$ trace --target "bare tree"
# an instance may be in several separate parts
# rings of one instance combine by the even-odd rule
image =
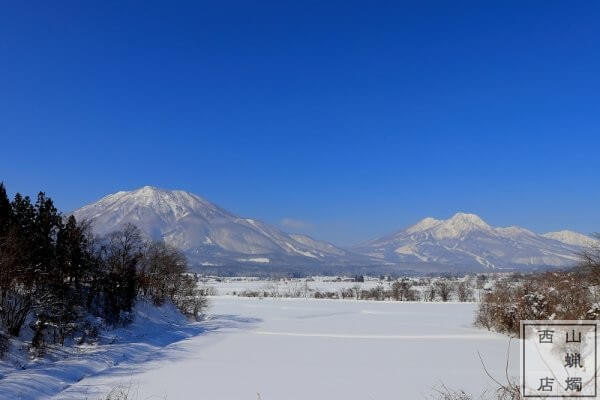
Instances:
[[[473,298],[473,289],[469,286],[468,282],[462,281],[464,282],[460,282],[456,285],[456,289],[457,297],[460,302],[464,302],[471,301]]]
[[[447,302],[450,298],[451,294],[453,293],[454,289],[451,283],[447,280],[442,278],[438,280],[434,283],[435,291],[439,297],[443,302]]]
[[[111,323],[120,322],[121,318],[120,314],[122,311],[129,312],[133,307],[137,293],[137,266],[143,255],[144,244],[140,230],[134,224],[126,224],[123,228],[108,235],[107,242],[103,247],[103,258],[106,271],[105,284],[103,288],[105,304],[103,308],[104,316]]]
[[[140,285],[144,294],[150,296],[155,304],[159,305],[163,303],[166,298],[173,298],[177,290],[180,283],[182,274],[187,270],[187,262],[184,254],[179,250],[162,242],[154,242],[149,245],[144,253],[140,268],[139,274]]]
[[[424,300],[427,301],[431,301],[429,302],[435,301],[436,297],[436,287],[432,284],[430,284],[427,288],[424,293]]]
[[[594,286],[600,286],[600,232],[593,235],[598,241],[584,250],[580,255],[580,268],[590,275],[590,283]]]
[[[361,298],[361,286],[360,284],[356,284],[352,286],[351,290],[354,296],[357,300]]]
[[[523,400],[521,393],[520,386],[512,380],[509,374],[509,369],[511,338],[509,341],[506,357],[505,374],[505,383],[501,382],[490,373],[486,366],[480,353],[477,353],[479,357],[483,370],[490,380],[496,385],[496,389],[491,393],[484,392],[482,395],[477,397],[478,400]],[[440,389],[435,389],[434,387],[435,395],[434,400],[475,400],[476,398],[472,395],[462,390],[451,390],[442,384]]]
[[[391,296],[394,300],[398,301],[402,300],[402,287],[400,282],[396,281],[391,286]]]

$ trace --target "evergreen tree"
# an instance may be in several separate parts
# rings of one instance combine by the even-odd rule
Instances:
[[[31,257],[34,245],[34,240],[33,238],[35,222],[35,211],[28,196],[24,197],[17,193],[12,203],[12,215],[13,221],[10,227],[14,234],[15,240],[19,241],[19,246],[21,257],[19,261],[21,273],[29,275],[31,263]],[[23,277],[26,280],[33,279],[33,276]]]
[[[38,276],[42,285],[53,271],[55,258],[55,245],[56,237],[62,225],[62,218],[54,206],[53,201],[42,192],[39,192],[35,208],[34,230],[33,239],[34,243],[32,257],[33,255],[33,263],[40,272]]]
[[[12,208],[3,183],[0,181],[0,241],[7,235],[12,217]]]
[[[48,307],[49,320],[57,328],[59,341],[63,342],[65,337],[74,329],[73,325],[82,314],[83,297],[80,284],[81,274],[85,271],[83,254],[84,250],[82,246],[83,242],[79,227],[74,217],[70,216],[65,224],[59,227],[56,237],[56,257],[49,281],[50,291],[53,295]]]

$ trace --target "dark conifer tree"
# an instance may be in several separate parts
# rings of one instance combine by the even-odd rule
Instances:
[[[4,184],[0,181],[0,240],[7,235],[9,228],[12,215],[12,208],[8,197],[6,191]]]
[[[22,273],[27,273],[31,264],[31,257],[33,249],[33,240],[35,221],[35,211],[28,196],[23,197],[18,193],[17,193],[12,203],[12,214],[13,222],[10,226],[14,233],[15,239],[19,241],[19,247],[21,251],[21,258],[19,261]]]
[[[62,225],[62,218],[55,207],[52,200],[46,196],[44,192],[39,192],[35,208],[34,233],[33,238],[34,242],[33,255],[32,253],[34,263],[41,273],[39,276],[43,283],[53,271],[55,258],[55,245],[56,237]]]

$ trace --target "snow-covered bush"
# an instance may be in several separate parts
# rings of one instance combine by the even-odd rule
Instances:
[[[585,319],[596,316],[592,292],[590,291],[588,274],[580,270],[560,272],[549,272],[518,277],[498,281],[492,290],[485,294],[480,303],[476,316],[475,324],[483,327],[518,336],[520,332],[520,320],[550,320],[554,319],[569,320]]]
[[[171,299],[175,305],[184,315],[197,318],[203,313],[208,306],[208,299],[204,295],[201,288],[198,287],[197,278],[187,275],[183,275],[181,280],[179,282],[178,286]]]
[[[134,396],[132,394],[132,390],[131,385],[120,385],[113,388],[106,396],[103,400],[134,400]]]
[[[435,281],[434,285],[435,291],[437,295],[443,302],[447,302],[454,291],[453,284],[446,279],[440,279]]]
[[[470,286],[468,281],[463,281],[458,283],[457,283],[455,291],[457,296],[457,300],[461,302],[465,302],[472,301],[473,299],[473,290]]]
[[[412,289],[414,282],[407,278],[403,278],[403,279],[393,282],[391,286],[391,292],[390,296],[397,301],[416,301],[420,300],[420,293],[416,290]]]
[[[317,299],[338,299],[339,297],[338,293],[334,292],[326,291],[328,292],[322,292],[318,290],[317,289],[314,293],[314,298]]]

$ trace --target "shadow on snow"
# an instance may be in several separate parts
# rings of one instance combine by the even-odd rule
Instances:
[[[65,397],[85,398],[91,386],[79,385],[71,391],[67,389],[81,380],[99,375],[117,377],[129,377],[138,372],[151,368],[150,362],[161,361],[173,362],[190,355],[185,346],[187,340],[200,336],[207,336],[207,341],[220,340],[217,336],[211,336],[226,330],[247,330],[260,323],[260,319],[242,317],[237,315],[217,314],[198,322],[190,322],[184,319],[166,322],[156,318],[144,318],[140,321],[136,320],[129,326],[106,332],[101,338],[101,345],[93,346],[79,346],[68,358],[58,361],[51,361],[35,363],[26,369],[16,370],[0,380],[0,399],[23,400],[46,398],[61,394],[58,398],[63,398],[61,392],[68,390]]]

